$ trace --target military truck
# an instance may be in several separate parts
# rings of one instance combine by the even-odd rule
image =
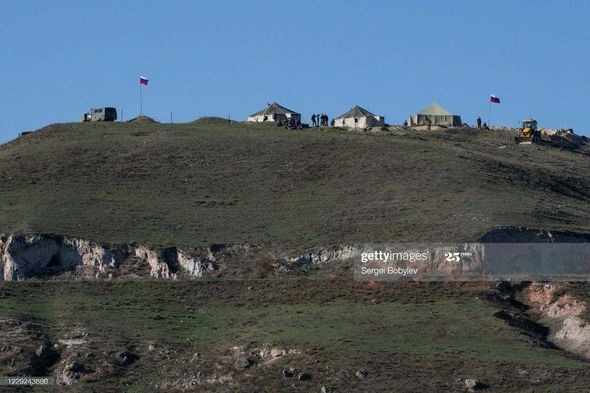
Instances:
[[[106,107],[102,108],[91,108],[89,112],[83,114],[82,118],[82,122],[95,121],[113,121],[117,120],[117,113],[116,108],[110,107]]]

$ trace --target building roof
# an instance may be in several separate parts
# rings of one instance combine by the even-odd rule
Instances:
[[[431,105],[420,112],[417,114],[428,115],[452,116],[452,114],[438,104],[436,103],[431,104]]]
[[[371,117],[377,116],[367,110],[357,105],[345,113],[335,118],[335,119],[350,118]]]
[[[267,116],[275,114],[300,114],[296,112],[286,108],[275,102],[272,102],[265,108],[249,116],[251,117],[258,116],[262,116],[266,115]]]

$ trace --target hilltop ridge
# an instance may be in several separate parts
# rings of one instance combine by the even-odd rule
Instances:
[[[0,146],[0,198],[0,229],[10,233],[29,232],[69,235],[101,242],[189,246],[204,246],[212,244],[258,244],[293,250],[358,242],[473,241],[492,228],[510,225],[590,233],[590,158],[587,146],[574,152],[536,145],[514,146],[510,131],[482,131],[468,128],[427,131],[401,131],[373,134],[330,129],[287,130],[266,125],[204,121],[186,124],[126,123],[73,123],[52,125]]]

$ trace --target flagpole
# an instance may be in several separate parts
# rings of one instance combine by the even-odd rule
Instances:
[[[487,123],[489,127],[491,124],[491,97],[489,100],[488,120],[488,123]]]
[[[141,80],[139,85],[140,95],[140,115],[144,114],[143,113],[142,106],[142,85]]]

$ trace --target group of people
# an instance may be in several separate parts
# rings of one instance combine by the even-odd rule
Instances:
[[[481,117],[478,117],[476,120],[478,129],[482,129],[489,130],[489,126],[484,122],[482,126],[482,121]]]
[[[314,126],[328,126],[328,122],[329,118],[328,115],[324,114],[312,114],[311,118],[313,127]]]

